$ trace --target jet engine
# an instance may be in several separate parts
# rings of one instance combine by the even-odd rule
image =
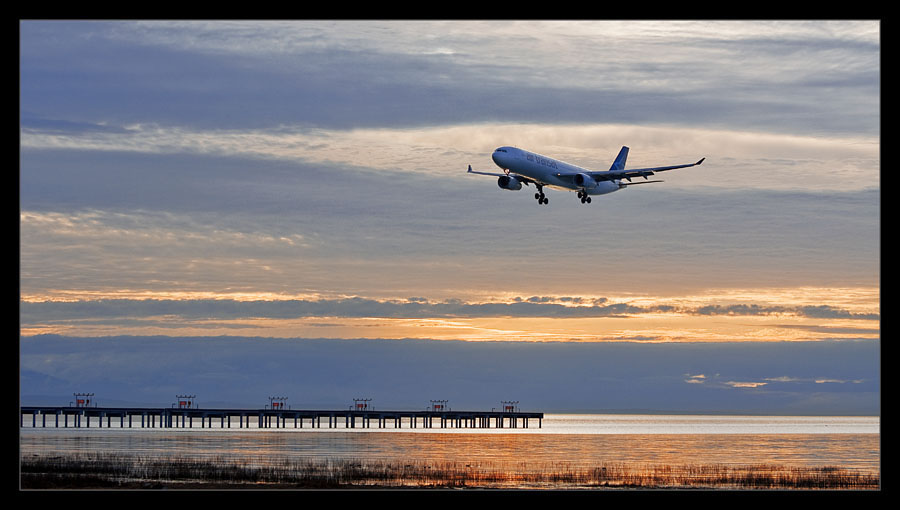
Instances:
[[[514,177],[506,175],[503,175],[498,178],[498,186],[503,189],[512,190],[519,190],[522,188],[522,184],[519,180]]]
[[[579,173],[574,176],[574,183],[579,187],[588,189],[593,188],[597,186],[597,182],[590,176],[583,173]]]

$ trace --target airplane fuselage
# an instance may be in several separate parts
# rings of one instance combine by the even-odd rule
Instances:
[[[498,148],[492,153],[492,159],[497,166],[506,171],[525,176],[544,185],[552,188],[571,191],[580,190],[589,195],[601,195],[616,191],[621,188],[618,181],[599,181],[590,188],[574,185],[571,179],[562,179],[557,175],[586,174],[592,171],[568,163],[514,147],[507,146]]]

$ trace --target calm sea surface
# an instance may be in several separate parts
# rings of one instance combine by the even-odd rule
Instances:
[[[49,419],[46,428],[32,428],[28,417],[20,431],[20,452],[22,456],[79,453],[124,453],[148,456],[179,456],[244,459],[253,462],[311,459],[341,459],[508,464],[592,466],[619,463],[650,465],[722,464],[727,465],[837,466],[869,473],[880,473],[880,417],[806,417],[547,414],[540,429],[534,419],[528,429],[406,428],[332,429],[293,428],[293,421],[282,429],[221,428],[216,421],[211,428],[200,428],[199,420],[189,429],[157,429],[119,428],[113,419],[112,428],[72,428],[55,428]]]

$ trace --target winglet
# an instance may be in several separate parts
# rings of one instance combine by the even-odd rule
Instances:
[[[472,169],[471,165],[468,165],[468,168],[467,173],[472,173]]]
[[[695,165],[698,165],[702,164],[705,159],[705,157],[703,158],[696,163]]]

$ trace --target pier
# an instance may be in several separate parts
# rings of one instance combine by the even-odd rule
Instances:
[[[46,427],[66,428],[70,427],[127,428],[213,428],[214,423],[221,429],[250,428],[253,423],[257,429],[280,428],[302,428],[306,425],[311,428],[392,428],[396,429],[468,428],[528,428],[532,420],[537,420],[538,429],[542,427],[543,412],[498,411],[450,411],[434,405],[426,411],[379,411],[367,409],[331,410],[289,410],[279,406],[263,409],[203,409],[186,406],[163,408],[60,406],[20,406],[20,426],[25,428],[26,416],[30,416],[31,428]]]

